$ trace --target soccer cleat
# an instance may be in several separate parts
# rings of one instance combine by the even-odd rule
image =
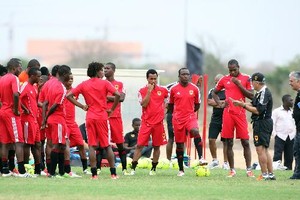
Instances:
[[[48,178],[59,179],[64,179],[65,177],[58,175],[50,175],[49,173]]]
[[[152,170],[149,172],[150,177],[151,176],[155,176],[156,175],[156,171]]]
[[[82,177],[73,172],[71,172],[67,174],[72,178],[80,178]]]
[[[71,176],[67,173],[62,174],[64,175],[58,175],[64,178],[71,178]]]
[[[199,165],[201,166],[209,164],[208,163],[205,159],[201,157],[200,161],[199,159]]]
[[[101,173],[101,169],[97,169],[97,174],[99,175]]]
[[[26,172],[27,173],[15,175],[16,177],[25,178],[36,178],[36,176],[30,174]]]
[[[209,170],[210,169],[218,168],[219,166],[219,161],[217,160],[213,160],[208,166]]]
[[[179,171],[177,175],[179,177],[181,177],[185,175],[184,172],[185,171]]]
[[[234,170],[230,170],[228,176],[227,177],[229,178],[237,176],[236,175],[236,171]]]
[[[256,180],[258,181],[265,180],[270,180],[269,176],[267,175],[269,174],[262,174],[258,176]]]
[[[12,175],[17,177],[20,173],[19,172],[15,167],[12,172]]]
[[[269,173],[268,176],[270,180],[276,180],[276,178],[274,174],[273,173]]]
[[[224,162],[223,166],[221,167],[225,170],[230,170],[230,167],[228,162]]]
[[[92,175],[92,173],[87,169],[86,169],[82,172],[87,175]]]
[[[115,180],[120,178],[115,174],[112,174],[111,177],[111,179]]]
[[[135,175],[135,170],[132,169],[130,172],[130,175]]]
[[[246,175],[247,173],[247,177],[255,177],[254,172],[253,174],[252,170],[247,170]]]
[[[125,168],[122,172],[123,175],[128,176],[126,175],[131,175]]]
[[[2,177],[8,177],[13,176],[13,173],[11,171],[8,173],[2,173]]]
[[[98,180],[98,175],[95,175],[90,178],[92,180]]]

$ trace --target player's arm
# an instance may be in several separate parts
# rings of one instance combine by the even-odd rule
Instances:
[[[249,90],[245,88],[237,78],[233,77],[231,78],[233,79],[231,79],[234,84],[238,87],[245,97],[249,98],[251,101],[254,97],[254,92],[253,90]]]
[[[213,98],[212,95],[213,88],[210,92],[210,94],[208,96],[207,101],[208,105],[213,107],[216,108],[221,108],[219,106]],[[221,103],[226,102],[224,100],[220,100]]]
[[[109,116],[110,116],[117,106],[119,102],[120,98],[120,93],[117,91],[116,91],[113,93],[115,97],[114,100],[114,102],[110,110],[109,108],[107,111]]]
[[[125,99],[125,95],[126,97],[125,93],[121,92],[120,94],[120,98],[119,102],[123,102]],[[107,101],[110,102],[114,102],[115,96],[107,96]]]
[[[257,115],[259,115],[259,110],[250,103],[246,103],[240,100],[236,100],[231,98],[229,98],[233,103],[236,107],[237,106],[241,107],[248,111]]]
[[[47,121],[46,114],[48,105],[48,101],[46,99],[42,104],[42,122],[41,129],[44,129],[46,126]]]
[[[74,98],[74,95],[71,90],[66,96],[67,99],[72,103],[78,107],[79,107],[85,111],[89,110],[88,109],[88,105],[84,105],[82,104]]]
[[[154,85],[152,84],[148,84],[148,88],[147,92],[145,96],[142,100],[141,103],[140,103],[142,107],[147,107],[148,103],[149,104],[151,96],[151,93],[154,88]]]
[[[173,113],[174,108],[174,104],[168,103],[168,111],[171,113]]]
[[[214,101],[214,105],[219,108],[224,108],[226,104],[225,105],[225,101],[221,101],[218,95],[217,94],[219,93],[219,89],[218,91],[215,87],[212,91],[212,100]]]
[[[198,111],[200,107],[200,103],[195,103],[194,106],[194,112]]]
[[[24,112],[24,114],[28,114],[26,115],[30,114],[30,112],[28,108],[22,103],[21,102],[21,107]]]
[[[20,115],[19,111],[18,107],[19,109],[18,105],[19,107],[19,92],[15,92],[14,94],[13,92],[13,113],[18,116]]]

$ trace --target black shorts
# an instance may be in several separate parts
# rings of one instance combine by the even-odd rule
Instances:
[[[270,117],[270,119],[266,119],[262,120],[254,121],[253,126],[253,135],[254,145],[257,146],[263,146],[267,148],[269,147],[270,140],[273,129],[273,121]]]
[[[174,139],[173,125],[172,122],[172,113],[167,113],[167,123],[168,135],[168,139]]]
[[[210,123],[209,126],[209,133],[208,138],[211,139],[217,139],[222,130],[222,124],[214,123]],[[222,138],[221,140],[223,141]]]

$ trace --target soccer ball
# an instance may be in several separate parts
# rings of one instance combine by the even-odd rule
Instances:
[[[205,177],[210,176],[210,172],[208,168],[204,166],[200,166],[196,169],[195,173],[196,171],[196,176],[203,177]]]

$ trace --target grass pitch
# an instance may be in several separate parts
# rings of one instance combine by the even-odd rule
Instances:
[[[288,180],[293,171],[275,171],[277,181],[257,181],[256,178],[250,178],[246,177],[245,170],[237,170],[237,176],[233,178],[227,178],[227,171],[220,169],[212,169],[210,177],[196,177],[194,169],[185,169],[185,177],[176,177],[177,170],[173,169],[157,169],[157,176],[148,176],[149,170],[145,169],[137,169],[135,176],[122,176],[120,169],[117,169],[120,177],[117,181],[110,179],[110,175],[109,168],[104,168],[99,176],[99,180],[90,180],[90,175],[83,175],[80,168],[73,167],[73,171],[76,171],[78,175],[82,175],[82,178],[53,179],[42,177],[27,179],[10,177],[8,178],[0,177],[0,199],[31,199],[53,199],[57,200],[62,199],[66,200],[71,199],[79,199],[83,200],[92,199],[116,199],[120,200],[125,199],[199,199],[218,199],[222,200],[231,199],[245,200],[254,199],[266,199],[270,200],[281,199],[299,199],[300,195],[300,180]],[[256,176],[260,175],[260,171],[255,171]]]

